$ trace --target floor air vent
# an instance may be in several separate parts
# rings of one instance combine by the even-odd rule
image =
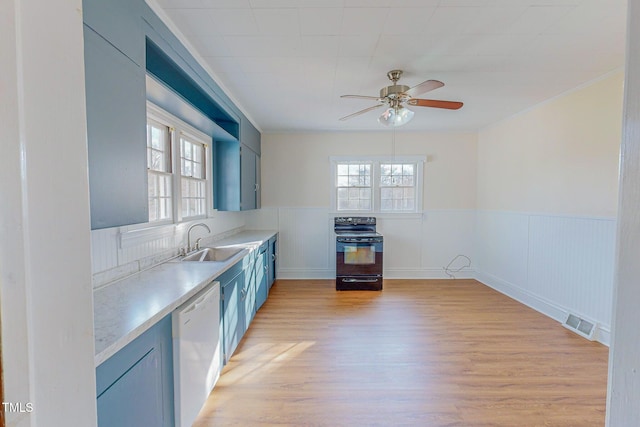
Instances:
[[[593,340],[596,327],[595,323],[588,321],[577,316],[573,314],[569,313],[563,324],[563,326],[590,340]]]

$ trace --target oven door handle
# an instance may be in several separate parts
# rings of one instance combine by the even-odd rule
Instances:
[[[379,279],[362,279],[348,278],[346,279],[342,279],[342,282],[349,283],[374,283],[379,281]]]

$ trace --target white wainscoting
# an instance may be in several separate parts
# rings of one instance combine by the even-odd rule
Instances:
[[[458,255],[470,258],[472,264],[453,275],[457,278],[473,278],[561,322],[569,311],[598,324],[597,340],[608,345],[610,335],[615,249],[615,219],[574,217],[492,211],[458,210],[428,210],[421,214],[397,216],[378,215],[378,229],[384,236],[384,274],[386,278],[449,278],[443,268],[454,260],[450,269],[455,270],[464,265]],[[273,229],[279,231],[278,250],[279,254],[278,277],[285,279],[331,279],[335,277],[335,236],[333,232],[333,218],[337,215],[326,208],[264,208],[260,210],[238,213],[220,213],[203,221],[211,227],[214,239],[244,228],[253,229]],[[177,248],[184,244],[186,227],[191,224],[182,224],[170,232],[159,229],[157,235],[128,236],[126,245],[121,244],[123,234],[136,231],[126,227],[92,231],[92,264],[95,286],[129,275],[174,255]]]
[[[614,274],[616,221],[612,218],[589,218],[489,211],[478,211],[476,227],[477,280],[561,322],[569,312],[597,323],[598,327],[596,340],[609,345]]]
[[[473,241],[475,222],[475,210],[431,210],[421,214],[395,216],[391,215],[377,215],[378,221],[377,229],[384,235],[384,275],[388,278],[449,278],[444,269],[457,255],[461,254],[473,259]],[[286,279],[328,279],[335,278],[335,236],[333,232],[333,218],[338,215],[325,208],[265,208],[245,214],[246,228],[269,229],[279,229],[278,250],[279,254],[278,277]],[[459,278],[474,278],[473,263],[470,268],[465,268],[455,275]]]

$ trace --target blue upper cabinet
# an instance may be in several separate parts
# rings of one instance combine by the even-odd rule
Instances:
[[[83,0],[83,22],[134,62],[140,66],[144,66],[144,36],[142,31],[141,12],[141,3],[136,0]]]
[[[145,74],[141,68],[86,25],[84,29],[85,49],[85,74],[88,142],[88,157],[92,229],[97,229],[139,223],[148,222],[146,154],[146,119]]]
[[[240,140],[214,140],[214,208],[225,211],[253,210],[261,208],[261,165],[260,161],[261,145],[261,135],[248,120],[243,118],[240,128]]]
[[[254,209],[260,205],[257,193],[259,174],[260,134],[177,38],[143,0],[83,0],[83,18],[85,25],[85,64],[91,212],[92,229],[96,229],[148,222],[148,206],[146,156],[146,74],[151,75],[167,87],[174,98],[187,103],[199,110],[212,122],[211,136],[214,141],[236,144],[236,152],[222,172],[214,169],[214,178],[223,180],[215,184],[221,195],[214,194],[214,202],[220,210]],[[241,168],[239,143],[243,143],[254,153],[253,166]],[[251,197],[244,194],[252,187]],[[170,100],[168,106],[180,104]]]

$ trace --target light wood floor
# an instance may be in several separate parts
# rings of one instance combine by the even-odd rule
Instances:
[[[352,291],[336,293],[333,281],[278,281],[222,375],[194,427],[283,425],[298,426],[562,426],[604,426],[608,348],[573,334],[556,322],[472,280],[385,280],[383,292]]]

